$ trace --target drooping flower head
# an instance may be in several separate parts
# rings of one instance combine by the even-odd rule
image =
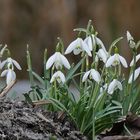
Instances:
[[[92,56],[91,51],[88,46],[81,38],[77,38],[77,39],[70,43],[70,44],[67,49],[66,48],[65,54],[68,54],[72,52],[75,54],[73,55],[77,55],[81,53],[81,52],[85,52],[91,57]]]
[[[99,49],[103,49],[105,53],[106,52],[107,52],[103,43],[96,35],[92,34],[92,35],[87,37],[84,41],[88,46],[91,51],[92,51],[95,46],[97,45],[101,48]]]
[[[12,65],[13,66],[11,67],[16,66],[17,69],[20,70],[22,69],[18,62],[10,57],[9,57],[1,63],[0,66],[1,70],[7,63],[7,65],[10,64]]]
[[[54,65],[56,68],[57,69],[62,69],[63,64],[67,69],[70,69],[70,65],[66,57],[59,52],[55,52],[48,60],[46,64],[46,69],[49,69],[54,63]]]
[[[116,79],[112,79],[114,80],[109,84],[108,89],[108,91],[106,91],[110,94],[113,94],[115,90],[120,89],[118,90],[122,90],[122,86],[121,82]]]
[[[65,77],[64,74],[60,71],[58,71],[54,73],[50,81],[50,83],[52,83],[56,80],[59,84],[60,83],[62,82],[64,85],[65,81]]]
[[[99,59],[105,63],[106,63],[107,60],[109,56],[108,52],[104,51],[103,49],[99,49],[97,53],[96,54],[95,61],[99,61],[97,60]]]
[[[6,84],[8,85],[12,82],[16,80],[16,75],[13,68],[12,64],[8,63],[8,69],[4,70],[1,74],[1,78],[2,77],[6,76]]]
[[[133,79],[135,81],[138,77],[140,74],[140,67],[138,68],[134,71],[134,75],[133,77],[133,72],[130,76],[128,82],[130,85],[133,81]],[[133,78],[134,76],[134,79]]]
[[[134,57],[130,63],[130,67],[132,67],[134,64]],[[136,63],[140,58],[140,54],[139,53],[136,57],[136,61],[135,59]]]
[[[85,82],[88,78],[89,76],[89,78],[95,80],[98,84],[101,80],[101,77],[99,72],[97,70],[93,69],[92,69],[88,71],[84,74],[84,75],[82,79],[82,82]]]
[[[118,50],[117,50],[114,55],[109,57],[106,63],[106,67],[115,66],[120,64],[121,63],[126,69],[128,67],[127,63],[125,59],[125,58],[120,55],[119,56]]]

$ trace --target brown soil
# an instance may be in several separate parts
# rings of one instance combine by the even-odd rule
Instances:
[[[0,139],[3,140],[56,140],[54,139],[61,140],[86,140],[88,139],[84,136],[78,131],[76,129],[72,123],[67,119],[66,115],[59,115],[62,113],[54,112],[49,112],[44,110],[40,108],[34,108],[30,105],[23,101],[12,101],[8,99],[0,99]]]
[[[101,134],[99,140],[140,140],[140,117],[131,113],[128,113],[128,114],[125,118],[118,122],[114,124],[110,131],[106,131],[105,134]]]

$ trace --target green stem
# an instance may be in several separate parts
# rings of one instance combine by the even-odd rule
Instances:
[[[34,86],[34,80],[32,72],[32,69],[31,58],[30,54],[28,50],[28,45],[27,48],[27,62],[29,74],[30,84],[32,89]],[[33,96],[33,100],[36,100],[36,96],[34,91]]]
[[[47,49],[45,49],[44,54],[44,77],[45,89],[47,89],[48,85],[48,79],[47,81],[48,75],[47,73],[50,71],[48,70],[46,70],[46,66],[47,58]]]
[[[81,73],[80,80],[80,87],[81,93],[80,91],[81,95],[82,97],[83,91],[83,84],[82,79],[83,75]],[[85,62],[85,58],[82,63],[80,72],[83,73],[84,72]],[[84,53],[84,55],[85,55],[85,54]]]
[[[95,110],[93,106],[93,118],[92,131],[92,140],[95,140]]]

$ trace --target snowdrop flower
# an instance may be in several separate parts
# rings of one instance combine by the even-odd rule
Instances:
[[[50,83],[54,82],[56,79],[58,83],[62,83],[60,82],[64,83],[65,82],[65,78],[64,74],[60,71],[58,71],[54,73],[50,81]]]
[[[81,38],[77,38],[77,39],[70,43],[70,44],[67,49],[66,48],[65,54],[68,54],[72,52],[73,50],[74,55],[77,55],[84,51],[91,57],[92,56],[91,51],[88,46]]]
[[[101,81],[101,77],[99,72],[94,69],[90,69],[92,70],[87,71],[84,75],[82,79],[82,82],[85,82],[87,79],[89,75],[89,79],[90,78],[94,80],[98,83]]]
[[[133,58],[130,64],[130,66],[131,68],[134,64],[134,58]],[[140,55],[139,53],[136,57],[136,62],[140,59]]]
[[[6,76],[6,84],[8,85],[12,82],[16,80],[16,75],[13,69],[13,67],[11,68],[9,68],[13,65],[9,64],[8,65],[8,69],[4,70],[1,74],[1,78],[2,77]],[[10,65],[11,65],[11,66],[10,67]]]
[[[18,62],[10,57],[9,57],[1,63],[0,66],[1,70],[6,64],[11,64],[12,66],[15,65],[17,69],[21,70],[21,67]]]
[[[117,53],[116,53],[112,56],[110,56],[106,63],[106,67],[110,67],[111,65],[115,66],[121,63],[126,69],[128,66],[126,61],[124,57],[123,57]]]
[[[62,65],[63,65],[68,69],[70,69],[70,65],[66,57],[64,56],[59,52],[54,52],[56,53],[52,55],[48,60],[46,64],[46,69],[49,69],[54,63],[54,65],[56,68],[57,69],[62,69]]]
[[[96,55],[96,56],[97,57],[103,61],[105,64],[108,58],[109,54],[102,49],[99,49],[99,50]],[[95,58],[95,60],[96,59],[98,58]]]
[[[121,82],[120,82],[116,79],[115,79],[109,84],[108,89],[108,91],[106,91],[110,94],[114,94],[112,93],[117,89],[118,89],[122,90],[122,86]]]
[[[84,41],[88,46],[91,51],[92,51],[94,46],[96,46],[96,44],[102,48],[105,52],[107,52],[103,43],[99,38],[92,34],[92,36],[88,36]]]
[[[137,79],[140,73],[140,67],[138,68],[134,71],[134,81]],[[128,81],[129,84],[131,84],[133,79],[133,73],[132,73]]]
[[[134,39],[131,35],[129,31],[127,31],[127,40],[130,46],[130,48],[135,48],[136,46],[134,40]]]

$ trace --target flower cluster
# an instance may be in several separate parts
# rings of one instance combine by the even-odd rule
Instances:
[[[46,99],[52,103],[46,106],[46,108],[52,111],[59,109],[68,113],[68,114],[82,133],[88,136],[93,139],[107,128],[111,127],[114,122],[118,122],[119,118],[128,114],[128,112],[132,112],[140,115],[140,109],[139,94],[140,88],[136,86],[137,82],[133,82],[140,76],[140,68],[137,63],[140,58],[140,54],[137,54],[139,45],[140,47],[140,41],[136,43],[130,33],[127,31],[126,35],[129,47],[133,55],[132,61],[128,65],[128,63],[119,50],[118,42],[124,38],[120,37],[113,41],[110,47],[106,48],[104,44],[98,36],[98,34],[95,29],[91,24],[90,20],[86,28],[78,28],[73,30],[78,32],[78,37],[71,42],[65,50],[62,40],[59,39],[59,41],[56,47],[56,52],[51,56],[47,59],[47,50],[45,50],[44,55],[44,76],[43,78],[38,75],[32,71],[29,52],[27,52],[28,67],[31,86],[33,90],[29,93],[35,95],[32,100],[44,100]],[[76,64],[72,63],[71,66],[65,55],[71,54],[69,53],[73,53],[75,55],[79,55],[80,61]],[[42,84],[41,88],[35,87],[34,89],[34,77]],[[9,69],[12,71],[12,66],[18,64],[11,63],[7,65],[8,70],[7,70],[1,74],[5,75]],[[129,70],[128,76],[122,71]],[[14,73],[9,71],[9,75],[13,75],[14,78]],[[5,62],[2,62],[1,68],[3,66]],[[14,60],[6,60],[10,62]]]
[[[6,77],[6,84],[8,85],[12,82],[16,80],[16,73],[14,71],[14,66],[19,70],[21,70],[21,67],[18,62],[10,57],[7,58],[7,59],[1,62],[0,63],[0,69],[7,68],[1,73],[1,77],[7,76]],[[9,51],[7,48],[7,45],[6,45],[1,49],[0,54],[1,58],[6,50],[7,49]]]
[[[117,48],[115,44],[111,49],[111,51],[114,49],[114,54],[110,54],[112,53],[107,51],[102,41],[94,34],[90,34],[84,39],[83,39],[79,37],[70,43],[63,55],[61,52],[55,52],[48,60],[46,64],[46,69],[50,69],[53,66],[57,71],[54,73],[53,73],[50,83],[54,82],[55,80],[59,83],[65,83],[65,79],[66,79],[62,71],[63,66],[68,69],[70,69],[70,65],[67,59],[64,55],[65,53],[65,55],[71,53],[72,51],[74,55],[77,55],[81,53],[83,54],[82,56],[86,55],[86,58],[94,57],[94,60],[96,61],[93,62],[94,66],[91,66],[91,69],[85,69],[87,70],[84,74],[82,78],[82,82],[84,83],[85,82],[89,79],[89,80],[93,80],[99,84],[100,86],[101,91],[107,91],[107,93],[112,94],[113,94],[115,90],[120,89],[118,90],[123,90],[122,82],[120,81],[120,77],[116,77],[118,73],[113,74],[111,79],[107,80],[107,78],[103,79],[103,76],[107,77],[107,75],[101,75],[97,68],[96,66],[95,68],[95,64],[101,61],[103,62],[106,69],[108,69],[108,73],[109,72],[111,67],[115,69],[116,71],[121,65],[125,68],[128,68],[128,65],[124,57],[119,54],[118,47]],[[140,73],[140,67],[139,67],[131,74],[129,78],[128,83],[132,83],[133,80],[136,80]],[[127,38],[130,48],[134,49],[136,45],[133,38],[129,32],[127,30]],[[137,62],[140,58],[140,54],[137,54],[135,62]],[[134,64],[134,57],[130,64],[130,66],[131,68]],[[95,56],[93,56],[93,51],[95,51]],[[103,87],[102,83],[106,83]],[[134,77],[133,75],[134,73]]]

